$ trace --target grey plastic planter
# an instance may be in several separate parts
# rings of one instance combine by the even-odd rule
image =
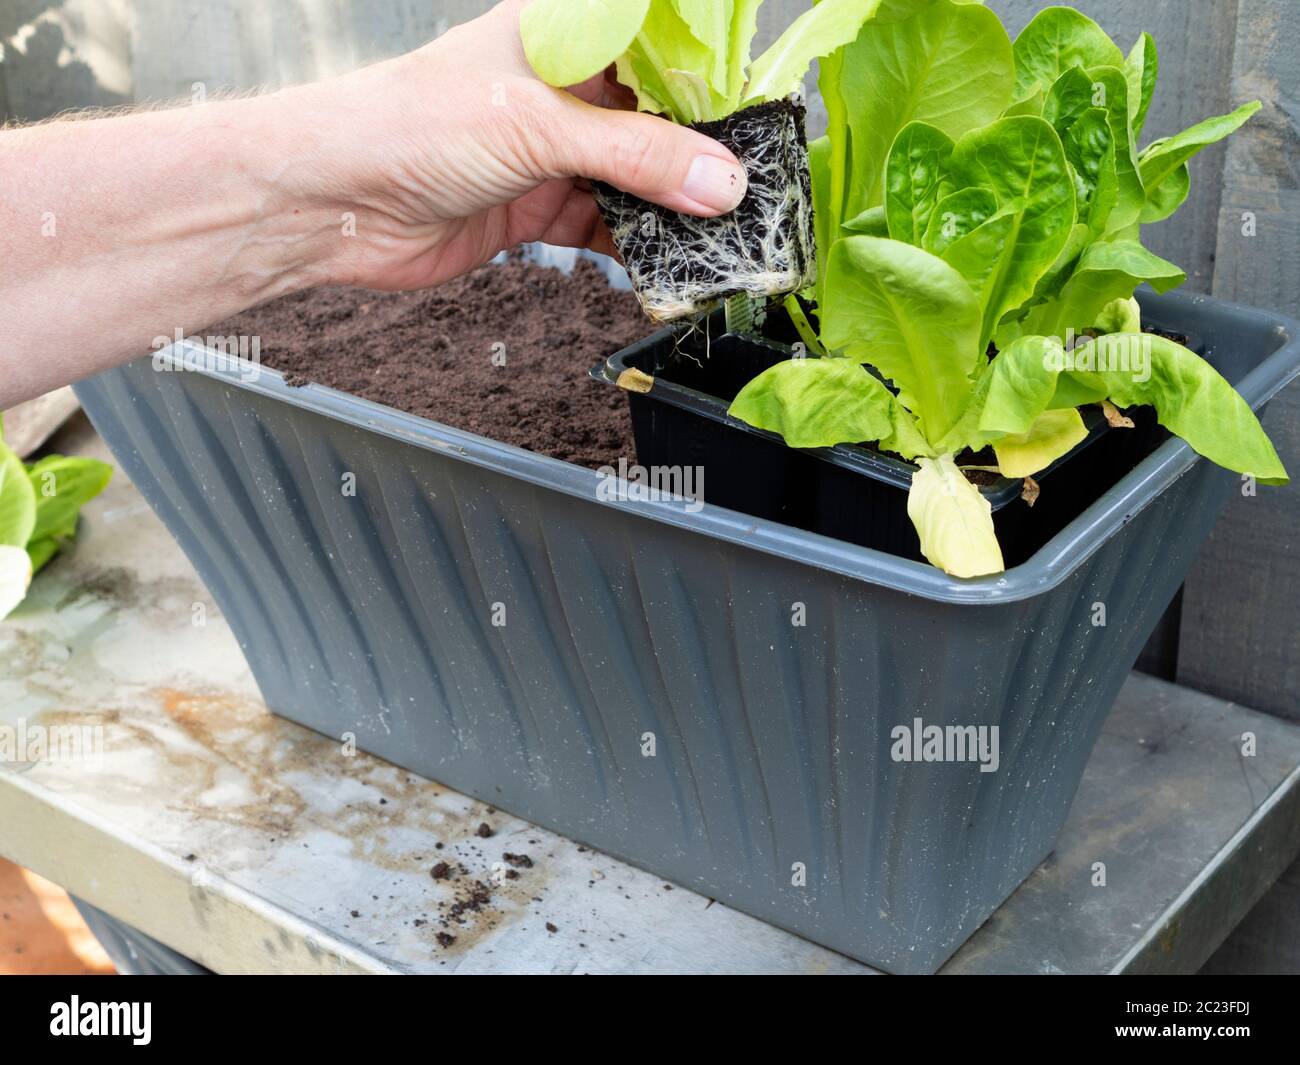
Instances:
[[[366,750],[891,972],[933,972],[1052,849],[1103,721],[1129,669],[1239,480],[1167,441],[1026,563],[999,577],[962,583],[924,565],[720,509],[667,502],[598,502],[598,475],[318,387],[288,388],[274,371],[244,383],[237,372],[155,372],[146,358],[81,384],[77,393],[123,468],[175,534],[229,619],[272,710],[331,736],[353,731]],[[1258,409],[1297,373],[1297,323],[1203,298],[1144,298],[1151,319],[1204,338],[1208,355]],[[977,764],[893,762],[891,729],[921,719],[925,725],[999,726],[1000,769],[983,774]],[[356,497],[340,493],[344,473],[356,474]],[[494,603],[505,605],[505,626],[493,626]],[[1093,625],[1096,604],[1105,603],[1107,625]],[[655,756],[642,756],[647,732],[655,737]],[[799,603],[807,625],[791,625]]]
[[[158,941],[76,897],[72,897],[72,901],[91,932],[114,964],[118,975],[210,975],[211,971]]]

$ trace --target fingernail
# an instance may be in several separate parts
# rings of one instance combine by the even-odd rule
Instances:
[[[713,155],[700,155],[693,161],[682,189],[683,194],[705,207],[724,213],[734,210],[742,202],[747,190],[747,175],[743,167]]]

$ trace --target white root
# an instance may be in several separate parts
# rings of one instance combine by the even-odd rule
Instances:
[[[749,194],[736,212],[718,219],[702,219],[675,213],[600,184],[595,193],[645,313],[656,322],[669,322],[697,315],[742,292],[758,299],[779,296],[808,287],[817,278],[811,197],[806,183],[807,157],[801,111],[784,102],[741,111],[728,121],[724,139],[743,161],[750,176]]]

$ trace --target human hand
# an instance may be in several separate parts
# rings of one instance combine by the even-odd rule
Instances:
[[[354,238],[341,239],[325,265],[329,281],[381,289],[410,289],[433,285],[483,264],[503,249],[529,241],[613,251],[584,177],[602,180],[677,211],[704,216],[723,214],[737,206],[747,190],[744,168],[716,141],[663,119],[630,111],[630,92],[603,74],[565,93],[543,84],[533,72],[520,45],[519,18],[525,0],[506,0],[481,18],[455,28],[422,49],[335,80],[281,95],[307,114],[322,116],[313,147],[296,166],[299,181],[339,212],[355,213]]]
[[[665,120],[627,110],[626,90],[600,76],[565,93],[536,79],[523,53],[518,29],[523,0],[510,0],[416,52],[338,78],[252,98],[191,101],[193,105],[0,130],[0,303],[7,315],[0,335],[0,408],[137,356],[160,336],[183,335],[280,296],[325,283],[403,290],[434,285],[484,263],[504,248],[531,240],[612,250],[584,178],[600,179],[675,210],[702,215],[723,214],[738,205],[747,188],[744,168],[717,142]]]

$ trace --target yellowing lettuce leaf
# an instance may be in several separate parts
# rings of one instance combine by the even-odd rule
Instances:
[[[922,552],[931,563],[954,577],[973,578],[1001,573],[1005,567],[993,524],[991,505],[973,484],[965,478],[949,454],[936,459],[919,458],[908,499],[908,513],[919,535]]]
[[[1039,473],[1070,451],[1087,437],[1088,431],[1078,410],[1072,408],[1061,410],[1049,410],[1039,415],[1028,433],[1004,437],[994,445],[1000,470],[1005,477],[1020,479]]]

